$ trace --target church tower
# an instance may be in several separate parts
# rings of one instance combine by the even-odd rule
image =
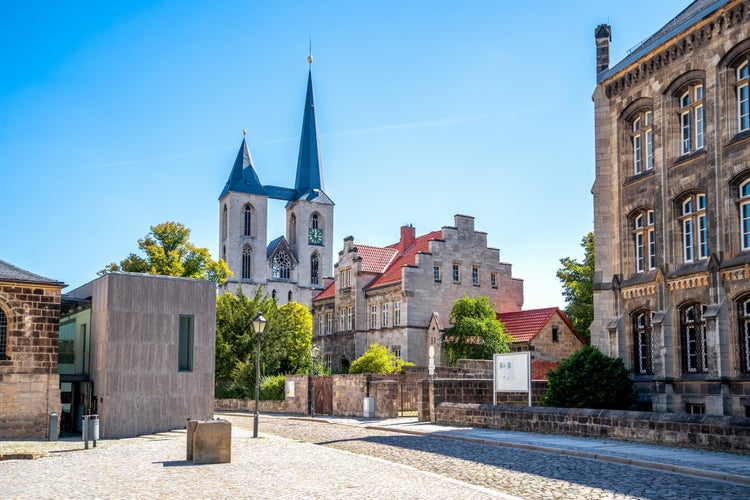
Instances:
[[[246,295],[252,294],[260,285],[281,304],[294,301],[311,307],[312,299],[323,287],[323,276],[330,276],[333,258],[333,203],[324,191],[322,168],[320,157],[311,70],[310,66],[294,189],[261,184],[244,136],[229,178],[220,196],[220,254],[233,274],[222,288],[235,294],[240,287]],[[268,241],[268,198],[286,200],[286,234]]]

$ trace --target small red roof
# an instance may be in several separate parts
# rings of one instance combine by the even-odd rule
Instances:
[[[335,281],[330,281],[332,282],[317,295],[312,300],[317,300],[336,296],[335,295]]]
[[[400,282],[402,278],[401,269],[404,266],[413,266],[416,261],[416,253],[429,252],[429,241],[442,238],[442,230],[437,230],[416,238],[415,242],[399,256],[391,262],[381,275],[372,281],[367,288],[371,288],[382,285],[396,283]],[[398,243],[388,246],[388,249],[394,250]]]
[[[559,314],[571,330],[575,332],[575,330],[570,322],[563,312],[557,307],[546,308],[530,310],[501,313],[497,313],[497,319],[504,324],[506,332],[510,334],[515,340],[525,342],[533,339],[547,323],[554,314]]]
[[[531,364],[532,380],[547,380],[547,375],[547,371],[556,369],[560,362],[554,361],[548,361],[532,360]]]
[[[396,249],[392,248],[384,248],[357,244],[355,246],[358,256],[362,258],[362,272],[382,273],[397,255]]]

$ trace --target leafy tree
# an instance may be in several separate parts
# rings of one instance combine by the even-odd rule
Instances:
[[[557,369],[548,371],[548,388],[543,401],[544,406],[579,408],[606,409],[629,409],[636,399],[629,374],[621,359],[606,356],[593,346],[586,345],[560,363]]]
[[[557,276],[563,284],[563,296],[568,304],[565,309],[565,313],[578,333],[585,338],[586,342],[590,344],[590,332],[589,328],[593,319],[593,280],[595,267],[594,238],[593,232],[589,232],[581,241],[581,245],[584,249],[584,258],[582,263],[568,257],[559,260],[563,267],[557,271]]]
[[[391,350],[384,346],[377,344],[371,344],[366,352],[361,356],[353,361],[349,370],[349,374],[374,373],[379,374],[402,373],[405,366],[413,366],[413,363],[408,363],[395,356]]]
[[[497,314],[487,297],[482,296],[474,298],[465,296],[455,301],[451,309],[449,319],[452,324],[443,334],[441,338],[446,361],[453,366],[458,359],[491,359],[494,353],[508,352],[511,338],[504,330],[502,323],[497,320]]]
[[[207,248],[197,248],[189,242],[190,230],[180,223],[176,222],[165,222],[151,227],[150,231],[146,237],[138,241],[138,246],[145,255],[145,257],[132,253],[118,263],[112,262],[97,274],[101,275],[111,272],[121,271],[205,279],[220,284],[224,283],[231,272],[223,260],[214,261]]]
[[[280,329],[284,332],[286,341],[286,355],[281,364],[281,372],[290,374],[303,373],[309,373],[312,363],[310,352],[312,345],[312,316],[308,308],[296,302],[289,302],[280,308],[279,313]]]

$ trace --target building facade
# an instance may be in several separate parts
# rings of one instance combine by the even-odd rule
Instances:
[[[591,326],[592,342],[605,353],[622,358],[632,372],[641,408],[657,411],[707,413],[721,415],[750,415],[750,148],[750,65],[750,2],[739,0],[697,0],[613,67],[609,63],[610,26],[602,25],[595,30],[597,54],[597,84],[594,92],[596,177],[593,187],[596,265],[594,283],[594,320]]]
[[[333,372],[346,372],[350,362],[360,356],[374,343],[385,345],[403,360],[426,366],[430,345],[435,348],[435,363],[441,365],[440,337],[443,329],[448,326],[448,318],[453,302],[464,296],[487,296],[500,312],[519,311],[523,304],[523,281],[512,276],[511,264],[500,262],[498,249],[487,247],[487,233],[474,230],[474,217],[456,214],[454,224],[418,237],[413,226],[402,226],[399,241],[386,247],[379,247],[355,244],[353,237],[346,238],[334,271],[334,278],[313,301],[313,341]]]
[[[307,91],[294,189],[265,185],[260,182],[244,136],[228,180],[219,198],[220,220],[220,255],[233,274],[221,288],[234,294],[241,288],[247,296],[260,286],[282,304],[293,300],[310,307],[313,297],[323,289],[323,277],[330,275],[333,257],[333,218],[334,204],[324,192],[322,165],[320,157],[311,71],[308,76]],[[268,199],[286,200],[286,234],[268,240]]]
[[[50,416],[61,412],[57,366],[58,352],[58,326],[61,290],[64,284],[21,269],[0,260],[0,438],[45,438],[56,434],[56,429],[50,429],[50,423],[55,424]]]
[[[98,413],[101,438],[130,437],[184,427],[186,419],[209,419],[213,417],[214,374],[215,368],[216,286],[212,281],[134,273],[109,273],[63,296],[60,322],[61,342],[59,364],[60,388],[55,387],[57,402],[62,401],[61,431],[81,432],[81,416]]]

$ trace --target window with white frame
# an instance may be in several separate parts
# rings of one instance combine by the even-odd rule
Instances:
[[[683,199],[681,206],[681,214],[683,257],[686,263],[708,258],[708,249],[706,209],[706,194],[692,194]]]
[[[633,166],[634,174],[639,174],[645,171],[653,169],[654,165],[653,138],[653,113],[649,110],[644,110],[636,114],[631,123],[631,137],[633,157]]]
[[[472,266],[472,284],[475,286],[479,286],[479,268],[476,266]]]
[[[381,327],[383,328],[387,328],[389,323],[388,324],[389,316],[389,303],[383,303],[381,306]]]
[[[441,282],[441,269],[439,265],[435,265],[434,267],[433,265],[433,272],[434,282]]]
[[[395,357],[400,358],[401,358],[401,346],[399,345],[395,345],[391,347],[391,349]]]
[[[497,273],[494,273],[494,272],[490,274],[490,283],[492,288],[497,288]]]
[[[701,304],[692,304],[680,310],[681,330],[682,357],[683,373],[708,373],[707,356],[707,346],[704,314],[706,311],[706,306]]]
[[[246,204],[243,208],[243,236],[251,236],[252,224],[252,207],[250,204]]]
[[[633,373],[637,375],[642,375],[653,374],[652,337],[651,318],[652,314],[648,311],[640,311],[635,314],[633,318],[633,342],[634,354]]]
[[[347,308],[347,330],[353,330],[354,317],[353,314],[353,306],[352,308],[351,306]]]
[[[696,84],[688,87],[679,97],[680,135],[680,154],[682,155],[697,151],[704,147],[704,116],[703,101],[704,97],[702,84]]]
[[[656,259],[655,255],[656,251],[655,233],[654,228],[655,218],[653,210],[643,210],[634,217],[634,232],[636,270],[638,273],[654,269],[656,266]]]
[[[340,274],[341,288],[350,288],[351,286],[351,269],[343,269],[345,270],[341,270]]]
[[[742,250],[746,250],[750,249],[750,178],[740,185],[739,190],[740,227],[741,233],[741,240]]]
[[[339,331],[345,331],[346,329],[346,309],[344,308],[340,308],[339,311]]]
[[[317,330],[318,336],[322,336],[325,332],[324,327],[324,315],[321,313],[320,315],[319,313],[317,317],[318,321],[318,326]]]
[[[370,327],[371,329],[375,329],[377,324],[377,306],[375,305],[371,305],[370,308]]]
[[[393,326],[400,326],[401,320],[401,306],[400,301],[396,301],[395,303],[394,301],[394,311]]]
[[[740,356],[740,368],[742,372],[750,372],[750,298],[741,301],[738,305],[739,336]]]
[[[333,327],[333,313],[329,311],[326,315],[326,335],[330,335],[332,333]]]
[[[459,283],[460,281],[460,265],[456,263],[455,262],[452,266],[452,272],[453,282],[455,283]]]
[[[737,114],[738,132],[750,130],[750,91],[749,65],[746,59],[740,66],[736,68],[736,87],[737,109]]]
[[[246,244],[243,246],[242,257],[242,273],[241,275],[242,279],[251,279],[252,248],[250,244]]]

